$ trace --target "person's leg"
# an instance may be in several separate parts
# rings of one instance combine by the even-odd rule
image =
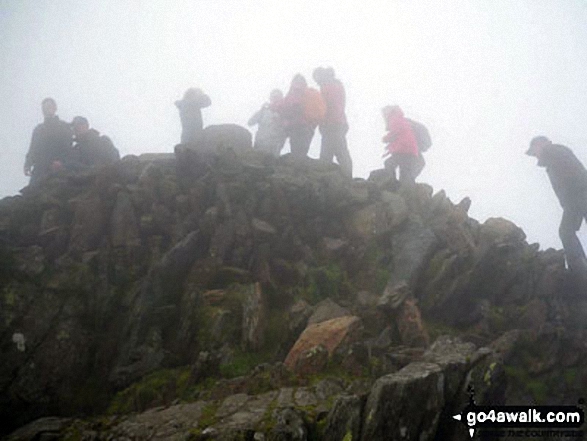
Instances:
[[[580,227],[584,217],[584,213],[573,208],[564,209],[559,230],[559,235],[564,249],[568,267],[571,271],[579,273],[583,275],[587,274],[587,265],[585,253],[581,244],[576,234]]]
[[[352,160],[350,154],[348,150],[348,146],[346,138],[346,134],[348,127],[344,126],[340,126],[337,131],[335,138],[335,145],[334,150],[337,162],[338,162],[344,175],[352,178]]]
[[[334,137],[333,128],[327,125],[320,127],[321,139],[321,144],[320,159],[329,162],[333,162],[334,152],[334,145],[335,141]]]
[[[301,157],[303,150],[303,135],[300,127],[292,127],[289,132],[289,137],[291,154],[295,157]]]
[[[307,157],[312,139],[314,135],[315,130],[316,126],[310,126],[304,125],[301,130],[302,134],[302,139],[300,147],[300,151],[301,157]]]
[[[421,152],[420,152],[414,163],[414,179],[418,177],[422,171],[426,163],[424,158]]]
[[[384,165],[385,169],[389,172],[395,181],[398,181],[396,173],[396,170],[399,166],[398,160],[398,156],[396,154],[392,154],[392,156],[387,159],[384,163]]]
[[[411,186],[415,184],[415,180],[414,169],[416,157],[411,155],[401,155],[398,162],[399,162],[400,174],[399,179],[401,186]]]

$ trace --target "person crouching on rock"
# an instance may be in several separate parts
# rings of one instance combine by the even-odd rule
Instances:
[[[201,89],[195,88],[189,88],[184,94],[183,99],[174,102],[179,111],[182,128],[181,139],[181,144],[196,144],[203,129],[203,122],[201,109],[211,105],[211,101],[208,95],[204,94]]]
[[[119,152],[115,147],[109,137],[105,136],[101,136],[97,130],[90,128],[88,120],[82,116],[76,116],[71,123],[74,135],[75,146],[74,144],[75,159],[78,166],[85,167],[91,167],[109,164],[119,160],[120,156]]]
[[[278,157],[285,143],[285,136],[284,123],[279,111],[284,99],[282,91],[278,89],[271,90],[269,102],[264,104],[261,109],[254,114],[248,121],[248,126],[258,125],[258,129],[255,136],[254,149],[264,151]]]
[[[381,140],[387,144],[385,148],[386,152],[383,157],[391,155],[385,162],[385,168],[392,173],[394,179],[396,175],[395,169],[399,167],[399,182],[404,186],[414,185],[418,170],[418,161],[419,153],[416,139],[409,121],[405,118],[403,112],[398,105],[383,107],[382,112],[388,133]]]

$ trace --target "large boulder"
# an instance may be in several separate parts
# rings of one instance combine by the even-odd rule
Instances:
[[[346,316],[340,317],[309,325],[303,332],[289,352],[284,362],[290,369],[295,370],[303,354],[308,355],[312,349],[322,346],[327,351],[330,356],[339,348],[357,341],[362,330],[362,323],[359,317],[346,315]]]

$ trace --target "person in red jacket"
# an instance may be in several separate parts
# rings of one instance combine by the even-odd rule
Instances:
[[[334,69],[330,67],[327,68],[319,67],[313,71],[313,78],[320,87],[321,94],[326,106],[326,111],[325,116],[319,127],[322,137],[320,159],[331,162],[335,157],[345,175],[352,177],[352,160],[349,153],[346,137],[348,130],[348,125],[345,110],[346,97],[344,87],[340,80],[335,77]]]
[[[285,128],[286,138],[289,137],[292,156],[299,157],[306,157],[316,128],[316,124],[306,118],[305,109],[305,100],[308,87],[306,79],[299,73],[293,77],[289,91],[278,109],[283,119]]]
[[[392,172],[395,178],[395,171],[399,166],[399,181],[403,184],[414,184],[418,171],[418,160],[419,152],[416,139],[410,124],[404,115],[400,107],[396,105],[394,106],[387,106],[381,109],[388,133],[383,137],[382,141],[386,143],[386,152],[383,157],[390,155],[392,156],[385,161],[385,168]]]

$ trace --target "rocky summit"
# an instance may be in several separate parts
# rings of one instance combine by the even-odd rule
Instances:
[[[345,178],[337,165],[309,159],[275,158],[242,146],[236,147],[227,140],[198,158],[198,167],[191,169],[173,155],[128,156],[109,167],[76,173],[61,172],[0,202],[0,435],[12,440],[349,440],[469,440],[468,428],[451,418],[468,404],[472,385],[477,405],[574,405],[587,395],[587,288],[565,270],[563,252],[527,244],[523,230],[505,219],[492,218],[481,224],[467,216],[470,199],[454,204],[445,194],[425,184],[403,189],[383,170],[373,172],[368,180]]]

